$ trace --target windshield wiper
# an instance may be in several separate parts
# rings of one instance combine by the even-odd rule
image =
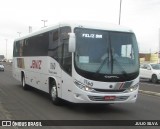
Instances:
[[[118,61],[116,58],[113,58],[113,61],[116,61],[118,65],[121,69],[122,74],[125,76],[127,76],[127,73],[123,67]]]
[[[108,56],[106,57],[105,58],[96,72],[96,74],[99,73],[102,68],[108,59],[109,57]]]

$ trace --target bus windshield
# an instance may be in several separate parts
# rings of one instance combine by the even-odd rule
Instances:
[[[103,76],[107,79],[116,79],[121,80],[122,77],[127,79],[136,78],[138,75],[139,69],[138,48],[136,39],[134,33],[124,32],[111,31],[97,30],[80,28],[76,28],[75,30],[76,36],[76,42],[75,63],[75,67],[77,71],[80,74],[84,74],[86,77],[89,74],[91,74],[97,78],[99,74],[100,75]],[[110,75],[116,75],[114,76],[110,77],[112,76]]]

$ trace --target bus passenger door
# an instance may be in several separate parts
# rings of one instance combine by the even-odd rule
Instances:
[[[69,100],[71,99],[72,85],[71,83],[72,79],[71,72],[72,74],[72,53],[68,51],[69,36],[68,33],[72,31],[71,30],[70,27],[61,27],[60,30],[60,43],[62,47],[62,58],[61,63],[62,71],[61,75],[62,73],[62,79],[61,77],[62,81],[62,98],[64,99]]]
[[[63,53],[62,68],[62,96],[63,98],[67,98],[67,100],[70,100],[72,89],[72,82],[71,84],[72,79],[71,75],[72,71],[72,53],[68,52],[68,43],[64,41],[63,48]]]
[[[58,29],[56,29],[49,32],[49,40],[48,53],[50,61],[49,62],[49,69],[50,67],[49,72],[51,77],[52,75],[54,79],[55,78],[58,90],[58,95],[61,99],[62,95],[62,86],[61,82],[62,84],[61,80],[62,76],[61,70],[62,71],[61,67],[62,57],[62,43],[60,41],[60,33],[59,35],[60,30]]]

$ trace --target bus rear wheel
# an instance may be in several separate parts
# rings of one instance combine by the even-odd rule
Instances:
[[[50,84],[50,95],[52,103],[56,105],[60,105],[60,98],[58,97],[58,93],[56,84],[55,84],[53,80]]]

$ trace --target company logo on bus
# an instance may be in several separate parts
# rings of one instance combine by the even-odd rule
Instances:
[[[116,76],[111,76],[105,75],[104,77],[108,79],[113,79],[114,78],[118,79],[120,77]]]
[[[32,60],[32,64],[31,64],[30,68],[37,69],[41,69],[41,67],[42,61],[40,60]]]

